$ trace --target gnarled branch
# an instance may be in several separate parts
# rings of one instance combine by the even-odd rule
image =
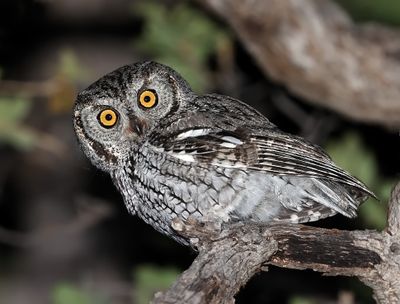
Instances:
[[[373,289],[375,299],[382,304],[400,303],[400,183],[394,188],[389,204],[388,228],[381,232],[365,230],[361,231],[345,231],[334,229],[326,229],[301,225],[288,225],[276,224],[265,226],[238,223],[233,225],[219,226],[209,223],[175,221],[173,227],[180,234],[190,239],[192,244],[199,252],[191,267],[182,274],[168,291],[156,294],[153,303],[234,303],[234,296],[239,290],[252,276],[269,265],[295,269],[312,269],[330,275],[338,275],[355,276]]]
[[[328,0],[207,0],[198,2],[207,7],[218,15],[230,25],[264,72],[272,79],[283,84],[292,92],[310,102],[329,108],[355,120],[376,123],[392,128],[400,127],[400,45],[400,31],[373,24],[361,25],[354,24],[349,17],[339,6]]]

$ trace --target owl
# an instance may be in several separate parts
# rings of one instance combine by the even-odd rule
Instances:
[[[296,223],[315,221],[339,213],[348,217],[355,217],[358,205],[374,194],[364,184],[334,164],[328,155],[320,148],[299,137],[282,132],[265,117],[252,107],[234,98],[216,94],[198,95],[192,91],[188,83],[173,69],[155,62],[141,62],[119,68],[96,81],[78,95],[74,106],[73,121],[76,135],[85,154],[95,166],[109,173],[113,182],[121,194],[129,212],[137,215],[157,230],[184,244],[189,244],[187,240],[177,234],[170,226],[175,217],[185,221],[189,218],[226,224],[236,222],[265,224],[273,222]]]

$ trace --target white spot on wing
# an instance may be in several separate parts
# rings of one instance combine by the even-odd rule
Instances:
[[[162,147],[152,146],[152,150],[153,149],[158,152],[163,152],[166,150]]]
[[[318,211],[316,212],[314,212],[313,215],[318,218],[321,217],[321,213]]]
[[[219,145],[222,147],[230,148],[234,148],[238,145],[228,142],[224,142]]]
[[[176,138],[179,140],[180,140],[192,137],[196,137],[206,135],[210,133],[210,129],[208,128],[204,129],[195,129],[186,131],[179,134],[178,134]]]
[[[175,157],[184,161],[190,162],[194,162],[195,160],[193,156],[189,154],[181,154],[173,153],[172,155]]]
[[[231,136],[223,136],[221,139],[224,141],[237,145],[239,145],[243,144],[243,141],[242,141],[235,137]]]
[[[299,219],[299,218],[296,214],[292,214],[290,218],[290,221],[294,223],[298,223]]]

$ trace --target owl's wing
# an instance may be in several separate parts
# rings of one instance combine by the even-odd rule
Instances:
[[[374,195],[366,186],[357,179],[335,165],[328,155],[318,147],[311,144],[299,137],[287,134],[273,128],[264,133],[238,129],[231,131],[209,128],[190,128],[159,139],[152,143],[172,156],[184,161],[193,162],[206,166],[210,165],[231,168],[241,168],[247,170],[263,171],[275,175],[287,175],[318,178],[327,180],[354,187],[362,194]]]

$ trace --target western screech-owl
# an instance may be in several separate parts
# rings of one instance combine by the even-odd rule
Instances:
[[[373,195],[362,183],[335,165],[321,149],[299,137],[284,133],[253,108],[231,97],[213,94],[200,96],[195,94],[185,80],[171,68],[154,62],[143,62],[122,67],[98,80],[78,95],[74,109],[74,128],[83,150],[94,165],[110,174],[121,194],[130,213],[138,215],[157,230],[170,236],[182,243],[187,244],[186,240],[177,235],[171,227],[171,222],[176,216],[184,220],[193,217],[199,220],[218,221],[227,223],[235,221],[265,223],[276,221],[295,223],[313,221],[339,213],[349,217],[355,217],[357,208],[368,196]]]

